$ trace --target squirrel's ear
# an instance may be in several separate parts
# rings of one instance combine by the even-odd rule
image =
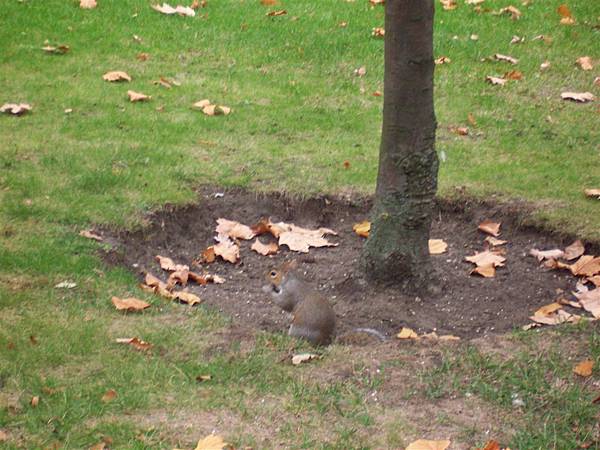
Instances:
[[[292,261],[287,261],[283,263],[282,268],[283,271],[286,272],[297,269],[298,265],[296,260],[290,260]]]

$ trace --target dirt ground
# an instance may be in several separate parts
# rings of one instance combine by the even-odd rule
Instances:
[[[375,288],[365,283],[357,266],[364,239],[352,232],[352,225],[367,218],[372,202],[367,198],[333,197],[293,199],[281,194],[260,194],[231,189],[217,196],[217,189],[204,188],[199,194],[198,204],[178,208],[169,206],[148,216],[148,226],[138,232],[101,230],[106,240],[113,247],[104,257],[112,264],[125,265],[138,274],[141,281],[147,271],[166,281],[168,273],[162,272],[155,259],[156,255],[168,256],[178,263],[190,265],[206,247],[213,244],[217,218],[225,218],[251,225],[263,217],[307,227],[329,227],[340,234],[330,239],[340,245],[331,248],[311,249],[309,254],[292,253],[284,247],[273,257],[262,256],[250,250],[251,241],[241,241],[241,261],[235,265],[219,260],[203,268],[226,278],[224,285],[189,286],[189,290],[200,296],[208,307],[215,308],[229,316],[237,323],[254,328],[275,331],[286,331],[289,318],[275,306],[261,289],[266,271],[288,259],[299,261],[299,271],[331,300],[339,320],[339,335],[356,327],[373,327],[392,337],[404,325],[420,333],[433,331],[470,338],[505,332],[528,323],[528,317],[539,307],[555,300],[560,292],[574,290],[576,279],[567,273],[543,269],[528,253],[531,248],[547,249],[569,245],[571,240],[547,235],[521,225],[524,212],[522,205],[514,207],[481,205],[473,202],[437,202],[430,238],[442,238],[449,244],[447,253],[432,257],[437,274],[442,277],[444,289],[440,295],[417,297],[392,288]],[[484,234],[476,229],[484,218],[502,222],[501,238],[506,240],[506,266],[498,269],[495,278],[487,279],[469,274],[472,266],[463,259],[484,248]]]

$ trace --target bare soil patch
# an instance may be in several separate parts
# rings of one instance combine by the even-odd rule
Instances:
[[[208,246],[212,245],[217,218],[221,217],[252,225],[262,217],[271,217],[273,221],[283,221],[306,227],[328,227],[337,231],[337,247],[310,250],[309,254],[292,253],[285,247],[274,257],[261,256],[250,250],[251,242],[241,241],[241,261],[235,265],[221,261],[205,266],[207,270],[225,277],[226,284],[200,287],[191,284],[190,289],[204,300],[204,304],[228,315],[243,327],[267,330],[286,330],[289,319],[275,306],[261,289],[266,271],[288,259],[298,259],[300,271],[331,300],[339,320],[340,334],[359,326],[376,328],[391,336],[405,325],[420,333],[434,331],[440,334],[452,334],[467,338],[480,337],[492,333],[502,333],[528,323],[528,318],[537,308],[554,300],[560,290],[569,291],[575,287],[575,279],[566,273],[541,269],[535,258],[526,255],[531,247],[546,249],[568,245],[570,240],[545,234],[521,224],[526,212],[522,206],[491,206],[468,202],[438,202],[432,226],[431,237],[444,239],[449,245],[447,253],[432,257],[435,271],[443,281],[443,292],[436,296],[415,296],[396,288],[372,287],[365,282],[357,265],[364,240],[352,232],[352,225],[367,218],[371,207],[369,198],[333,197],[294,199],[282,194],[261,194],[238,190],[227,190],[223,196],[215,196],[216,189],[205,188],[200,194],[198,204],[181,207],[168,206],[148,216],[148,226],[136,231],[103,231],[105,238],[114,248],[103,256],[110,264],[124,265],[137,272],[141,279],[147,271],[166,280],[154,257],[159,254],[170,257],[178,263],[189,264]],[[464,261],[465,257],[483,249],[484,234],[476,229],[484,218],[502,222],[501,238],[509,241],[506,247],[506,266],[498,269],[495,279],[485,279],[469,274],[472,265]]]

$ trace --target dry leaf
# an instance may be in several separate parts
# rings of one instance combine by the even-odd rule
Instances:
[[[509,80],[520,80],[524,77],[523,76],[522,72],[517,70],[513,70],[513,71],[506,72],[503,76],[504,79]]]
[[[573,25],[576,23],[574,18],[570,17],[565,17],[560,20],[560,24],[565,25]]]
[[[42,46],[42,50],[48,53],[53,54],[66,54],[70,49],[71,48],[67,45],[61,45],[55,46],[47,45],[43,47]]]
[[[595,99],[594,95],[590,92],[577,93],[575,92],[562,92],[561,94],[561,98],[565,100],[570,100],[583,103],[590,102],[594,101]]]
[[[144,93],[139,93],[132,90],[128,90],[127,93],[130,102],[136,102],[147,101],[151,99],[153,97],[143,94]]]
[[[589,277],[585,280],[593,284],[597,287],[600,287],[600,275],[595,275],[597,276]]]
[[[420,439],[412,443],[404,450],[446,450],[450,444],[450,440],[435,441],[431,440]]]
[[[461,340],[461,338],[457,336],[451,335],[442,335],[437,338],[441,341],[457,341]]]
[[[596,77],[593,82],[594,86],[600,87],[600,76],[598,77]]]
[[[266,6],[273,6],[278,4],[278,0],[261,0],[261,5]]]
[[[506,84],[507,80],[506,79],[493,76],[486,76],[485,80],[489,83],[493,85],[502,85]]]
[[[103,238],[97,234],[96,234],[91,230],[84,230],[80,231],[79,235],[86,238],[98,241],[103,241]]]
[[[269,244],[264,244],[257,238],[253,244],[252,243],[251,249],[264,256],[272,255],[277,253],[279,249],[277,243],[273,242],[267,243]]]
[[[591,376],[593,369],[594,363],[595,362],[589,359],[586,359],[578,364],[573,368],[573,372],[578,375],[583,377],[587,377]]]
[[[118,394],[117,393],[114,389],[110,389],[105,392],[101,399],[102,402],[107,403],[112,401],[117,398]]]
[[[202,300],[196,295],[189,292],[182,291],[178,291],[178,292],[173,293],[173,298],[180,301],[180,302],[185,303],[191,306],[193,306],[202,302]]]
[[[363,237],[367,238],[369,235],[371,225],[370,221],[367,220],[353,225],[353,231],[360,236]]]
[[[490,220],[485,220],[478,225],[478,229],[486,233],[495,237],[499,236],[501,223],[499,222],[494,222]]]
[[[146,351],[152,348],[154,346],[153,345],[136,337],[132,337],[134,338],[117,338],[116,341],[118,343],[131,345],[133,347],[137,350],[142,351]]]
[[[574,307],[572,308],[582,309],[582,305],[579,302],[567,300],[568,299],[566,299],[561,298],[556,301],[561,305],[564,305]]]
[[[136,59],[138,59],[140,61],[147,61],[150,57],[150,55],[148,53],[142,52],[137,55],[136,54]]]
[[[176,264],[171,258],[162,256],[156,254],[155,259],[163,270],[171,272],[174,271],[182,271],[189,270],[189,266],[180,264]]]
[[[600,273],[600,257],[595,257],[591,255],[584,255],[579,258],[580,259],[569,267],[573,275],[578,276],[585,276],[590,277]]]
[[[463,136],[465,136],[469,134],[469,130],[468,127],[450,127],[450,131],[456,134]]]
[[[202,110],[202,109],[211,104],[210,100],[208,99],[204,99],[194,103],[192,106],[193,108]]]
[[[31,111],[32,111],[31,105],[24,103],[17,104],[11,103],[4,103],[0,108],[0,113],[5,113],[14,115],[19,116]]]
[[[231,108],[227,107],[228,106],[216,105],[211,104],[206,106],[202,109],[202,111],[205,115],[212,116],[229,115],[231,111]]]
[[[504,266],[506,259],[495,251],[485,250],[486,251],[476,253],[476,254],[471,256],[465,257],[465,260],[471,262],[475,264],[479,267],[485,267],[489,266],[498,267]]]
[[[482,4],[485,0],[465,0],[465,4],[470,5],[478,5]]]
[[[524,331],[526,331],[533,328],[537,328],[541,327],[541,324],[537,323],[534,322],[523,326],[520,328]]]
[[[230,444],[226,443],[221,436],[211,434],[204,438],[198,441],[196,448],[193,450],[222,450],[228,448],[232,448]]]
[[[80,0],[80,8],[85,9],[92,9],[97,7],[97,3],[96,0]]]
[[[517,64],[519,60],[515,58],[510,56],[497,53],[497,54],[494,55],[494,59],[495,59],[498,61],[503,61],[508,62],[512,64]]]
[[[147,272],[145,279],[145,284],[141,285],[144,290],[149,290],[152,292],[162,296],[168,299],[173,299],[173,294],[167,289],[167,285],[159,279],[151,274]]]
[[[572,14],[569,8],[566,4],[562,4],[557,8],[557,12],[561,17],[562,18],[572,17]]]
[[[467,117],[467,121],[468,121],[470,125],[475,126],[473,127],[477,126],[477,123],[475,117],[472,113],[468,113]]]
[[[130,82],[132,79],[126,72],[122,71],[109,71],[102,76],[103,80],[111,82],[116,82],[125,81]]]
[[[457,8],[458,6],[456,2],[456,0],[440,0],[440,2],[442,5],[444,10],[453,10]]]
[[[600,198],[600,189],[585,189],[584,192],[585,195],[589,197],[597,197],[599,200]]]
[[[589,56],[584,56],[577,59],[576,62],[580,67],[583,71],[588,71],[593,69],[593,65],[592,60]]]
[[[34,408],[38,406],[39,402],[39,396],[33,396],[30,401],[30,405]]]
[[[540,64],[540,70],[544,70],[548,69],[551,65],[552,64],[548,61],[546,61]]]
[[[7,433],[2,430],[0,430],[0,443],[8,440],[8,436]]]
[[[121,299],[120,297],[113,296],[111,300],[113,304],[117,310],[125,310],[131,312],[137,311],[141,311],[151,306],[150,304],[142,300],[133,297]]]
[[[286,15],[288,11],[284,10],[274,10],[276,11],[271,11],[266,13],[266,16],[273,17]]]
[[[520,37],[516,35],[513,35],[512,39],[511,39],[510,43],[514,45],[515,44],[523,43],[525,40],[525,38],[524,37]]]
[[[292,358],[292,364],[294,365],[298,365],[304,362],[307,362],[318,358],[318,354],[306,353],[302,354],[293,355]]]
[[[385,36],[385,32],[384,28],[380,27],[376,27],[372,29],[372,36],[378,38],[382,38]]]
[[[499,13],[501,14],[505,14],[510,15],[512,20],[517,20],[521,17],[522,13],[515,7],[511,5],[510,6],[500,9]]]
[[[479,275],[485,278],[491,278],[495,276],[495,266],[492,264],[488,264],[486,265],[478,266],[471,270],[470,274],[473,275],[471,274]]]
[[[374,6],[377,5],[383,5],[385,4],[385,0],[369,0],[369,3]]]
[[[236,221],[232,221],[224,218],[218,218],[217,221],[216,234],[227,236],[231,238],[249,240],[255,237],[255,234],[251,228]]]
[[[240,256],[240,249],[238,245],[234,242],[227,236],[220,236],[215,237],[218,243],[212,246],[215,255],[220,257],[224,260],[235,264],[239,260]]]
[[[448,245],[444,240],[440,239],[430,239],[428,242],[429,253],[433,255],[436,255],[441,254],[446,252]]]
[[[533,321],[541,324],[550,325],[556,325],[567,322],[573,323],[577,323],[581,318],[580,316],[567,313],[562,309],[558,309],[556,313],[545,316],[543,315],[535,315],[528,318]]]
[[[561,258],[564,256],[564,252],[559,249],[555,249],[543,251],[534,248],[530,250],[529,255],[536,257],[540,261],[547,259],[549,260],[554,259]]]
[[[563,307],[560,303],[554,302],[555,303],[548,304],[541,307],[533,314],[536,316],[546,316],[546,317],[550,316]]]
[[[176,271],[171,273],[167,281],[167,289],[171,290],[178,282],[181,286],[185,287],[187,284],[189,276],[189,271],[187,268],[182,270]]]
[[[505,244],[509,241],[499,239],[492,236],[488,236],[483,240],[488,243],[492,246],[500,246]]]
[[[62,281],[55,285],[54,287],[60,289],[71,289],[76,287],[77,285],[76,283],[69,281]]]
[[[500,446],[498,442],[494,440],[489,440],[481,450],[501,450]]]
[[[564,255],[564,259],[568,260],[572,260],[579,257],[584,254],[585,249],[583,244],[579,239],[567,247],[565,249]]]
[[[194,17],[196,12],[192,8],[179,5],[174,7],[166,3],[161,4],[163,5],[150,5],[153,9],[163,14],[169,15],[178,14],[184,16]]]
[[[419,338],[416,332],[413,330],[409,328],[405,327],[404,326],[396,336],[399,339],[417,339]]]
[[[212,377],[211,375],[199,375],[195,378],[197,382],[202,382],[209,381],[213,378]]]
[[[434,62],[436,65],[440,65],[447,64],[451,63],[451,59],[445,56],[442,56],[434,60]]]
[[[596,318],[600,318],[600,289],[597,288],[592,290],[584,292],[574,294],[583,308],[584,309],[589,312]]]
[[[362,77],[367,73],[365,65],[360,67],[354,70],[354,75],[358,77]]]
[[[216,257],[214,246],[209,246],[208,248],[204,250],[200,256],[200,260],[201,262],[209,264],[215,261]]]

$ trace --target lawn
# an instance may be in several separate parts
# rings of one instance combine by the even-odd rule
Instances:
[[[30,103],[34,111],[20,117],[0,115],[0,431],[6,434],[5,448],[87,448],[104,440],[113,448],[193,448],[198,438],[215,429],[240,448],[402,448],[432,423],[466,448],[485,444],[485,423],[511,448],[573,448],[584,443],[599,446],[598,409],[587,398],[598,388],[598,370],[585,383],[573,378],[571,355],[600,359],[600,339],[596,326],[584,325],[544,334],[522,333],[497,338],[510,349],[498,355],[485,341],[466,344],[459,350],[419,345],[392,351],[334,346],[321,361],[299,368],[279,363],[294,343],[281,335],[259,332],[247,343],[226,345],[224,352],[212,352],[235,321],[213,310],[172,305],[138,290],[135,272],[103,263],[97,250],[105,246],[77,235],[89,227],[138,228],[147,224],[147,213],[166,205],[194,203],[200,186],[241,187],[256,191],[279,191],[306,198],[316,194],[370,194],[374,189],[381,118],[383,65],[383,41],[372,36],[372,28],[383,26],[383,8],[362,0],[280,0],[276,6],[262,6],[259,0],[211,0],[192,17],[161,15],[142,0],[99,0],[97,9],[81,10],[76,0],[6,0],[0,10],[0,103]],[[561,91],[600,93],[594,80],[599,74],[600,3],[592,0],[569,0],[575,25],[561,25],[557,0],[519,2],[486,0],[479,11],[459,0],[457,9],[446,11],[436,2],[435,54],[452,60],[436,67],[435,94],[440,161],[439,197],[460,201],[466,198],[521,205],[524,222],[544,229],[600,242],[600,203],[583,195],[585,188],[600,188],[599,104],[562,101]],[[407,381],[397,393],[413,406],[393,417],[383,404],[363,401],[395,375]],[[141,315],[117,315],[109,301],[112,295],[134,295],[151,301],[153,308]],[[149,355],[115,345],[113,338],[139,335],[161,346]],[[191,106],[204,98],[232,108],[230,115],[209,117]],[[524,78],[498,86],[484,82],[487,75],[499,76],[518,69]],[[132,82],[109,83],[101,75],[112,70],[127,71]],[[129,89],[153,96],[150,102],[130,103],[126,97]],[[513,3],[523,15],[517,20],[495,12]],[[479,413],[466,422],[447,412],[466,408]],[[48,54],[41,49],[45,44],[70,46],[66,54]],[[575,60],[590,55],[595,69],[582,71]],[[352,359],[348,377],[327,376]],[[525,407],[514,416],[513,393],[524,399]],[[519,59],[516,65],[492,58],[497,52]],[[77,283],[74,289],[54,288],[62,280]],[[269,18],[266,12],[285,8],[288,14]],[[199,384],[197,375],[211,374],[214,381]],[[102,398],[111,388],[119,395],[110,402]],[[168,88],[156,82],[162,77],[177,83]],[[469,127],[466,137],[455,132],[456,127]],[[422,418],[408,411],[421,407]],[[354,74],[363,65],[365,76]],[[374,368],[374,354],[382,364]],[[514,35],[524,42],[511,44]]]

